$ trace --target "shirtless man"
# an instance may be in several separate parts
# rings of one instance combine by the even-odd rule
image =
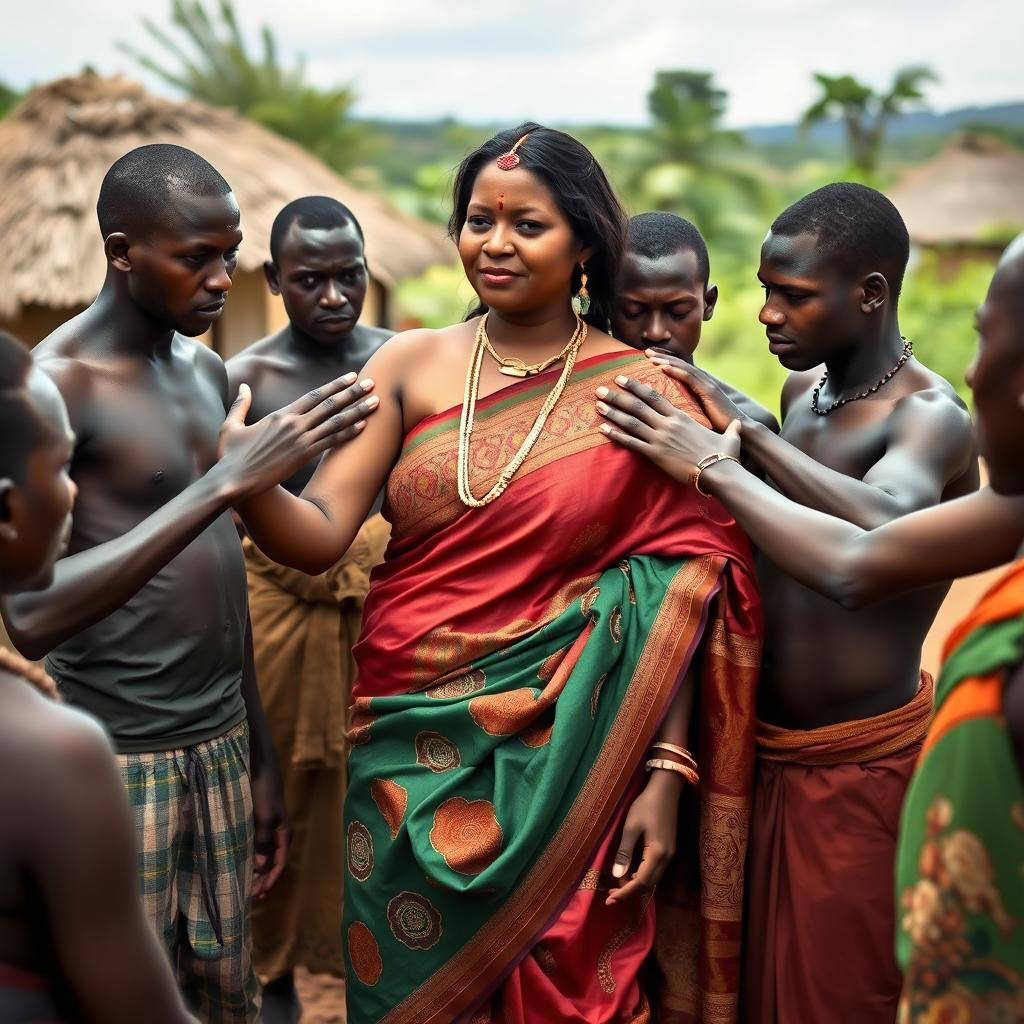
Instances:
[[[253,905],[254,962],[264,985],[263,1015],[266,1024],[298,1021],[301,1011],[294,983],[294,966],[342,976],[341,915],[343,884],[342,812],[345,772],[342,739],[354,672],[351,648],[358,636],[370,569],[382,560],[390,529],[381,516],[371,514],[349,552],[331,570],[313,579],[268,560],[249,540],[243,542],[248,574],[257,677],[273,740],[281,758],[286,805],[294,826],[288,870],[270,894]],[[360,369],[393,332],[359,323],[369,280],[362,229],[351,212],[334,199],[316,196],[297,199],[283,208],[273,224],[265,272],[271,292],[282,297],[290,322],[282,330],[242,351],[226,363],[232,391],[245,382],[253,391],[250,423],[265,417],[328,380]],[[313,459],[282,485],[297,496],[306,485],[318,463]]]
[[[189,1021],[168,965],[142,912],[135,885],[135,846],[131,815],[107,736],[92,718],[53,702],[52,683],[41,671],[5,649],[0,650],[0,1017],[7,1024],[72,1020],[90,1024],[134,1024],[144,1018],[154,1024],[185,1024]],[[0,594],[47,588],[71,530],[70,514],[76,490],[67,472],[75,442],[63,403],[53,383],[33,365],[26,348],[0,332]]]
[[[930,681],[920,675],[921,644],[948,588],[941,584],[856,612],[834,604],[763,559],[760,576],[766,617],[766,651],[760,698],[759,767],[751,841],[750,906],[745,992],[747,1020],[758,1024],[818,1021],[892,1024],[902,981],[891,950],[894,921],[892,874],[900,806],[931,713]],[[730,429],[726,454],[735,455],[736,437],[781,492],[795,501],[832,514],[866,529],[978,489],[978,469],[969,414],[949,384],[915,360],[900,335],[896,305],[909,251],[907,231],[896,209],[879,193],[860,185],[835,183],[808,195],[777,218],[762,247],[759,277],[767,293],[761,315],[771,350],[792,373],[783,390],[781,438],[749,419],[707,375],[681,361],[651,353],[665,370],[697,392],[717,430]],[[690,483],[672,452],[674,431],[686,432],[663,400],[628,381],[622,391],[598,395],[610,436]],[[754,477],[715,466],[699,482],[731,509],[732,495]],[[801,544],[800,530],[794,527],[789,543]]]
[[[249,395],[243,390],[225,420],[229,402],[227,375],[217,355],[189,338],[203,333],[219,315],[229,289],[241,236],[238,207],[227,183],[206,161],[182,147],[155,144],[134,150],[112,165],[101,188],[97,210],[109,267],[97,301],[39,345],[35,358],[63,395],[76,438],[70,473],[80,492],[70,547],[47,590],[14,599],[4,615],[12,641],[28,657],[48,656],[48,668],[68,702],[94,712],[110,730],[136,818],[139,880],[147,913],[171,959],[187,997],[204,1021],[255,1020],[259,1000],[249,952],[248,899],[255,858],[255,894],[272,885],[283,866],[287,836],[276,761],[253,677],[243,561],[227,509],[235,501],[263,492],[326,449],[355,435],[372,399],[350,406],[359,388],[340,393],[349,379],[333,382],[255,427],[243,427]],[[218,459],[218,433],[224,421],[236,426]]]
[[[638,349],[655,348],[693,364],[704,324],[712,319],[719,297],[718,287],[711,282],[710,261],[705,240],[693,223],[672,213],[653,211],[636,215],[629,219],[625,253],[619,271],[612,320],[613,336]],[[755,420],[777,434],[780,426],[774,415],[740,391],[716,377],[711,377],[751,420]]]

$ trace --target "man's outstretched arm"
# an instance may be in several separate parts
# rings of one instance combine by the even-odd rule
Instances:
[[[738,419],[744,454],[753,459],[786,497],[869,530],[906,514],[936,504],[948,484],[966,473],[977,487],[976,453],[969,413],[948,396],[909,396],[897,404],[888,427],[888,442],[876,462],[860,480],[827,468],[745,413],[706,372],[672,358],[659,356],[651,358],[668,376],[692,389],[717,430]]]
[[[870,531],[790,500],[729,459],[712,465],[701,474],[700,489],[717,497],[764,554],[795,579],[851,609],[900,592],[978,572],[1011,561],[1024,539],[1024,498],[1005,498],[988,489],[899,518]],[[741,449],[738,429],[732,426],[721,436],[694,421],[651,388],[630,379],[622,391],[606,390],[597,406],[607,422],[602,428],[611,440],[646,457],[683,484],[692,485],[698,461],[717,452],[738,457]]]
[[[37,661],[59,644],[115,611],[233,504],[273,487],[315,456],[354,437],[360,430],[359,424],[372,410],[373,395],[364,400],[364,389],[347,374],[250,427],[243,426],[250,399],[247,387],[238,395],[225,420],[231,439],[220,460],[204,475],[123,536],[58,560],[52,585],[44,591],[8,598],[0,606],[11,640],[22,654]],[[75,404],[75,388],[60,373],[53,376],[71,410]]]

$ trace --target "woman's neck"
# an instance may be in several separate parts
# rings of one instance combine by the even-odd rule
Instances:
[[[488,336],[497,349],[504,355],[513,355],[527,362],[536,361],[563,349],[576,330],[576,317],[567,303],[560,303],[558,307],[513,314],[506,314],[493,309],[489,311],[486,327]]]

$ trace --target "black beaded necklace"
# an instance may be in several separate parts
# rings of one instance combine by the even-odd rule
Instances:
[[[913,354],[912,342],[902,338],[905,343],[903,351],[895,366],[885,373],[878,382],[866,390],[854,395],[834,401],[828,408],[822,409],[818,407],[818,394],[827,381],[829,373],[824,374],[812,393],[811,404],[812,411],[819,416],[824,416],[849,403],[867,397],[876,392],[897,373]]]

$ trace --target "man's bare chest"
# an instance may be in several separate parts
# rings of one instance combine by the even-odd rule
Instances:
[[[203,475],[216,460],[218,434],[225,415],[222,397],[214,386],[193,374],[181,374],[169,379],[128,384],[117,380],[98,381],[93,393],[87,435],[76,455],[76,462],[91,470],[90,477],[98,472],[112,496],[161,504]]]
[[[873,408],[856,409],[848,406],[824,416],[817,415],[808,407],[797,406],[790,409],[782,425],[781,437],[820,464],[859,480],[885,455],[889,430],[888,418],[889,408],[874,404]]]

